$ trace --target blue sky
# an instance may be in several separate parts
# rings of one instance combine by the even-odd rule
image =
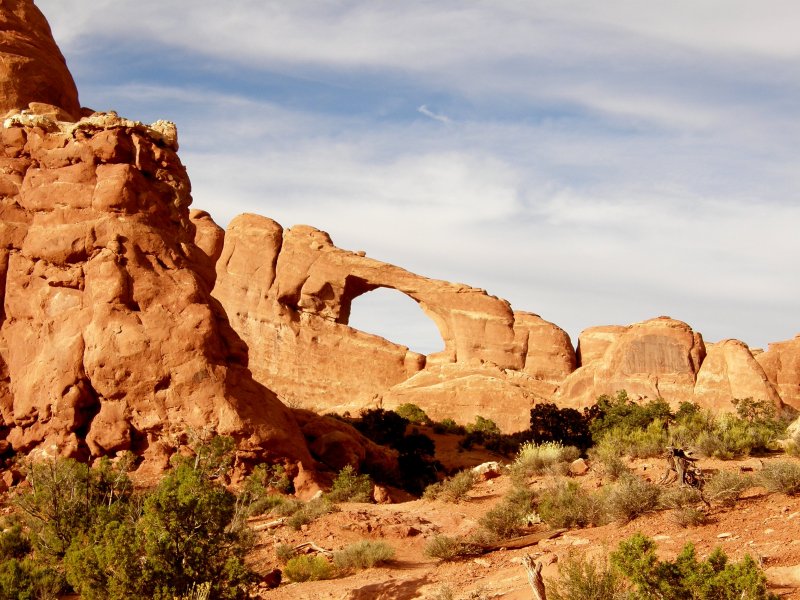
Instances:
[[[148,122],[165,117],[179,126],[181,155],[193,181],[194,206],[207,210],[223,226],[242,211],[267,215],[287,227],[304,222],[329,232],[336,244],[430,277],[467,283],[509,300],[515,309],[535,312],[566,329],[576,343],[579,331],[593,325],[626,324],[661,315],[685,320],[710,341],[733,337],[757,347],[800,334],[798,257],[800,253],[800,173],[797,144],[800,134],[800,5],[793,1],[679,0],[668,3],[637,0],[485,1],[211,0],[39,0],[78,84],[83,105]],[[408,324],[398,304],[375,297],[375,307],[354,309],[355,325],[425,351],[441,342]]]

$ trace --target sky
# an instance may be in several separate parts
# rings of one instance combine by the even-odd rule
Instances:
[[[35,0],[47,17],[78,85],[83,105],[147,122],[168,118],[178,125],[182,158],[192,180],[194,207],[207,210],[222,227],[244,211],[269,216],[288,228],[301,222],[329,232],[335,244],[429,277],[472,284],[561,326],[577,344],[579,331],[595,325],[628,324],[665,314],[688,323],[708,341],[737,338],[756,348],[800,334],[800,234],[800,35],[800,4],[792,0],[603,0],[226,0]],[[419,309],[399,294],[373,292],[355,301],[350,324],[427,353],[443,346],[431,322],[408,321]]]

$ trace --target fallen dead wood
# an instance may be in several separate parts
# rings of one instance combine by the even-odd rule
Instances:
[[[294,548],[295,551],[302,551],[307,552],[311,551],[328,556],[333,556],[333,551],[320,547],[316,543],[312,541],[308,541],[297,545]]]
[[[533,545],[544,539],[550,539],[559,536],[567,531],[567,529],[556,529],[547,531],[538,532],[514,538],[503,540],[494,543],[479,546],[484,553],[504,549],[519,549],[528,547]]]
[[[525,555],[522,560],[522,564],[527,573],[529,583],[533,592],[534,600],[546,600],[546,590],[541,572],[543,565],[541,562],[534,561],[530,555]]]
[[[258,524],[253,526],[252,529],[257,532],[276,528],[284,524],[287,518],[283,517],[276,520],[265,523]]]

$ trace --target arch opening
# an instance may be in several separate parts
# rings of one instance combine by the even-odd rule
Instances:
[[[437,326],[424,312],[416,301],[405,294],[394,289],[380,287],[363,293],[352,300],[346,325],[363,332],[380,336],[393,343],[405,346],[411,350],[426,355],[444,350],[445,345]]]

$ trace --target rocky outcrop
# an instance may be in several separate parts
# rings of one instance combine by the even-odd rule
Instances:
[[[692,399],[696,375],[705,356],[705,347],[701,336],[684,323],[667,317],[661,317],[626,327],[624,331],[608,328],[593,328],[585,339],[582,333],[580,340],[582,366],[566,379],[555,396],[556,402],[571,407],[580,408],[592,405],[597,397],[604,394],[613,394],[619,390],[626,390],[631,397],[664,398],[674,404]]]
[[[3,0],[0,9],[0,116],[9,112],[32,108],[35,113],[57,115],[64,119],[74,120],[81,115],[77,89],[64,59],[53,38],[47,21],[31,0]]]
[[[768,379],[780,395],[783,401],[794,408],[800,410],[800,335],[790,340],[769,344],[767,351],[757,355],[756,359],[763,369]]]
[[[766,400],[781,409],[783,405],[780,396],[747,346],[738,340],[727,340],[706,346],[701,336],[685,323],[664,316],[625,327],[616,326],[594,327],[583,332],[579,339],[580,367],[565,380],[554,397],[556,402],[565,406],[580,408],[592,405],[598,396],[624,390],[633,398],[651,399],[663,398],[675,407],[684,401],[695,402],[716,412],[735,410],[732,400],[750,397],[757,400]]]
[[[469,421],[479,414],[512,428],[527,427],[533,400],[553,391],[563,377],[574,368],[575,356],[567,334],[535,315],[513,312],[508,302],[469,286],[424,278],[400,268],[337,248],[326,233],[305,225],[286,230],[268,218],[242,214],[229,224],[221,257],[218,262],[214,295],[225,308],[233,327],[249,347],[249,367],[257,379],[291,404],[319,410],[351,411],[378,405],[393,406],[400,401],[417,403],[429,413]],[[397,290],[412,298],[437,326],[444,342],[444,351],[427,356],[347,326],[353,299],[380,287]]]
[[[778,408],[782,406],[781,398],[747,345],[740,341],[731,339],[707,345],[707,355],[698,373],[694,391],[694,398],[697,403],[716,412],[731,411],[733,407],[732,400],[750,398],[766,401]]]
[[[149,127],[108,114],[96,114],[74,123],[57,121],[48,116],[24,114],[7,119],[0,133],[0,275],[3,310],[0,320],[0,410],[3,434],[16,450],[101,455],[131,448],[141,452],[149,445],[189,429],[210,430],[235,436],[243,449],[292,457],[312,464],[302,435],[293,417],[271,392],[253,380],[246,366],[246,350],[209,294],[213,279],[214,244],[194,245],[202,215],[189,219],[189,181],[175,151],[176,143],[165,124]],[[214,238],[205,227],[205,240]]]

